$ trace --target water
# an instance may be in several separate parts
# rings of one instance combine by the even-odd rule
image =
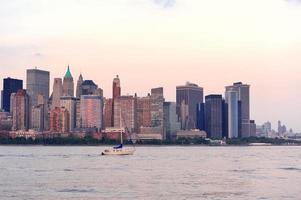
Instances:
[[[135,156],[112,157],[98,156],[105,147],[55,147],[33,146],[0,146],[0,200],[31,199],[68,199],[156,199],[251,199],[301,199],[301,147],[182,147],[178,146],[174,147],[153,146],[147,147],[138,147]]]

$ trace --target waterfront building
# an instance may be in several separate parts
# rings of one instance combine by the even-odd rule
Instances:
[[[115,126],[114,121],[114,107],[115,99],[121,96],[121,87],[120,80],[118,75],[115,75],[117,76],[113,79],[112,90],[112,126]]]
[[[176,139],[182,139],[180,138],[184,139],[185,138],[190,139],[201,138],[205,138],[207,137],[207,133],[204,131],[202,131],[198,129],[194,129],[190,130],[180,130],[176,132]]]
[[[17,93],[12,93],[11,96],[11,103],[13,119],[13,123],[12,130],[28,130],[30,125],[30,98],[28,94],[27,95],[26,90],[18,90]]]
[[[60,78],[54,78],[53,88],[52,97],[52,109],[54,109],[56,107],[60,107],[60,98],[61,98],[63,94],[63,90],[62,79]]]
[[[198,103],[197,106],[197,111],[196,109],[197,115],[197,119],[196,128],[200,130],[205,130],[205,104],[203,103]]]
[[[111,98],[109,98],[104,100],[104,127],[106,128],[113,127],[113,119],[112,121],[113,117],[112,115],[113,113],[113,99]]]
[[[83,82],[80,87],[80,94],[83,95],[97,95],[101,96],[103,95],[97,94],[98,92],[98,86],[91,80],[87,80],[83,81]]]
[[[83,77],[81,73],[80,75],[77,82],[76,93],[76,98],[80,98],[81,94],[82,96],[81,90],[81,86],[83,82]]]
[[[38,95],[37,98],[37,105],[31,107],[31,129],[35,130],[36,131],[43,131],[47,129],[48,125],[48,106],[46,101],[45,100],[44,96],[40,95]]]
[[[137,97],[129,96],[119,96],[121,97],[116,97],[114,100],[114,127],[121,128],[127,128],[129,132],[133,132],[137,131]]]
[[[177,114],[181,123],[181,128],[185,130],[194,129],[196,128],[197,118],[197,111],[196,113],[198,103],[203,103],[203,88],[202,88],[195,84],[187,82],[186,85],[182,86],[177,86],[176,89],[176,96],[177,110]]]
[[[137,100],[137,125],[139,134],[141,132],[140,129],[142,127],[151,127],[152,123],[151,116],[151,97],[149,93],[148,96],[144,97],[138,97]]]
[[[74,95],[74,85],[73,78],[71,74],[69,64],[67,70],[67,71],[64,77],[63,82],[63,96],[69,96],[73,97]]]
[[[69,114],[67,109],[63,107],[57,107],[52,110],[51,109],[50,116],[50,132],[57,133],[68,133],[69,131],[69,126],[70,128],[69,121]]]
[[[163,116],[164,124],[163,122],[164,128],[163,126],[164,134],[164,138],[168,140],[172,140],[175,139],[176,135],[177,134],[175,133],[181,129],[181,125],[179,121],[178,123],[178,118],[176,112],[176,102],[164,102],[164,118]]]
[[[205,130],[210,138],[222,138],[223,132],[222,133],[223,128],[222,115],[222,104],[223,102],[222,95],[209,95],[205,97]]]
[[[34,69],[28,69],[27,72],[27,76],[26,91],[30,98],[32,107],[37,105],[37,99],[38,95],[42,95],[45,99],[47,103],[48,102],[49,96],[49,88],[50,76],[50,72],[48,71],[40,70],[36,68]]]
[[[239,129],[238,122],[238,94],[237,90],[234,90],[230,88],[225,92],[225,100],[227,107],[227,113],[228,113],[227,117],[228,121],[227,123],[228,131],[227,129],[228,137],[231,138],[237,138],[238,136],[238,127]]]
[[[161,87],[157,88],[155,88],[151,89],[151,105],[150,109],[151,115],[151,126],[154,127],[158,127],[158,126],[163,128],[163,104],[165,100],[164,101],[163,88]]]
[[[256,137],[257,136],[256,133],[256,125],[255,120],[250,120],[250,136],[252,137]]]
[[[99,131],[101,130],[103,126],[102,127],[103,118],[102,120],[103,112],[103,99],[101,96],[93,95],[82,95],[81,98],[80,103],[80,107],[81,113],[80,111],[81,117],[81,127],[85,129],[94,128],[95,128]]]
[[[1,108],[6,112],[11,112],[10,107],[10,102],[11,102],[10,98],[12,93],[16,93],[18,90],[23,89],[23,80],[15,79],[9,77],[4,79],[3,80],[3,89],[1,93]]]
[[[69,128],[68,128],[70,132],[73,132],[76,127],[76,98],[69,96],[64,96],[60,98],[60,107],[65,107],[63,108],[67,109],[69,116],[68,114],[69,120],[68,118],[69,124]]]
[[[230,86],[226,86],[226,91],[234,90],[235,91],[238,93],[238,98],[239,104],[238,102],[239,112],[239,120],[239,131],[238,135],[242,137],[249,137],[250,135],[250,85],[244,84],[240,82],[237,82]]]
[[[80,102],[80,98],[76,98],[75,105],[76,109],[75,107],[76,117],[76,129],[80,129],[81,127],[82,120],[81,119],[81,111],[80,107],[81,103]]]

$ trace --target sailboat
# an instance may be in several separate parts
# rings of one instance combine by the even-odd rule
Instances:
[[[105,149],[101,154],[102,155],[133,155],[135,151],[135,148],[134,143],[131,137],[131,135],[127,127],[126,122],[123,115],[122,115],[120,111],[120,116],[123,121],[123,123],[125,127],[125,129],[124,129],[126,134],[129,135],[131,142],[132,140],[133,148],[125,148],[123,145],[123,131],[120,132],[120,136],[121,140],[119,145],[109,149]]]
[[[125,148],[123,145],[123,132],[121,132],[121,141],[119,145],[109,149],[105,149],[101,154],[102,155],[133,155],[135,151],[135,147],[133,148]]]

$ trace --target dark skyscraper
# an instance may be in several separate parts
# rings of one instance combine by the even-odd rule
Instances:
[[[200,130],[205,130],[205,105],[204,103],[201,103],[197,104],[197,126],[196,128]]]
[[[197,124],[197,104],[202,103],[203,103],[203,88],[199,87],[198,85],[187,82],[186,85],[182,86],[177,86],[176,89],[176,98],[177,110],[177,114],[181,123],[181,128],[187,130],[191,129],[195,129]]]
[[[205,97],[205,130],[207,133],[208,137],[213,138],[222,138],[223,132],[223,124],[222,119],[223,121],[223,116],[222,110],[223,110],[222,106],[223,102],[222,95],[209,95]]]
[[[1,100],[2,102],[2,109],[7,112],[10,112],[10,105],[11,99],[10,101],[11,95],[12,93],[16,93],[18,90],[23,89],[23,80],[13,79],[8,77],[8,78],[3,79],[3,88]]]

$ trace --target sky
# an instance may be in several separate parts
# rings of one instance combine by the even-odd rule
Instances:
[[[163,86],[166,100],[175,102],[175,87],[189,81],[195,83],[204,88],[205,94],[224,94],[225,86],[240,81],[251,85],[251,117],[259,124],[270,120],[275,128],[278,119],[294,130],[301,132],[301,89],[301,1],[293,0],[104,0],[0,0],[0,79],[7,77],[26,79],[26,69],[35,67],[51,71],[51,91],[53,78],[64,76],[68,63],[75,81],[82,72],[84,79],[91,79],[103,89],[105,97],[110,97],[112,92],[112,80],[118,74],[121,80],[122,94],[136,94],[144,97],[152,88]]]

